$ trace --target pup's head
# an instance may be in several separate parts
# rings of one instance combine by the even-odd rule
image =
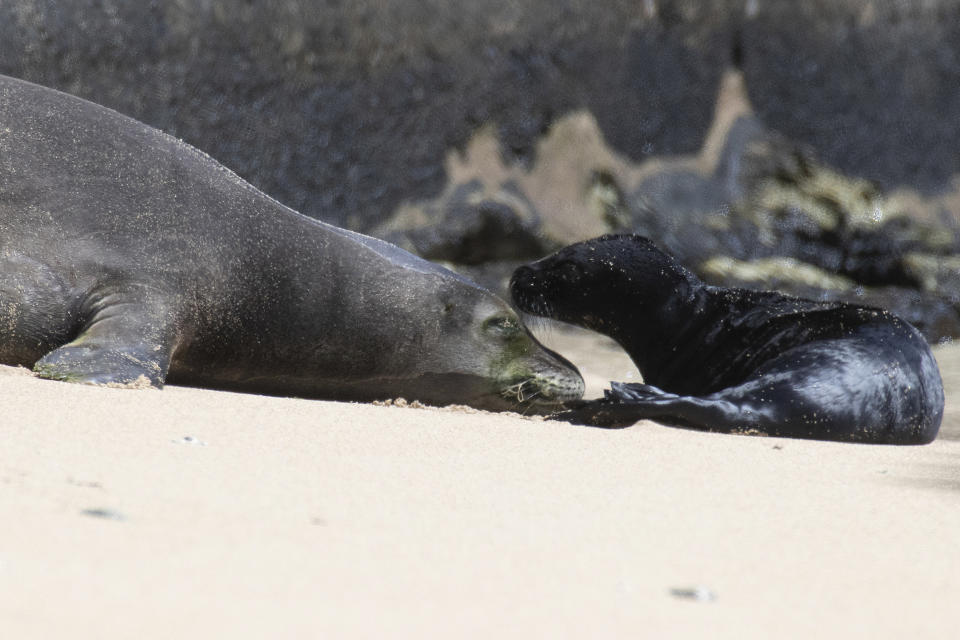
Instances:
[[[683,293],[696,278],[673,258],[660,250],[647,238],[636,235],[608,235],[568,246],[536,262],[518,268],[512,276],[510,288],[515,304],[524,312],[559,320],[617,337],[619,327],[639,321],[644,313],[669,303],[669,299]]]

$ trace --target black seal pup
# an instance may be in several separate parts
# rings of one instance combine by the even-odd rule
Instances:
[[[376,400],[401,396],[433,404],[461,403],[489,409],[528,409],[534,404],[547,406],[582,395],[583,381],[572,365],[538,345],[506,302],[462,277],[389,244],[307,218],[274,201],[201,152],[157,130],[108,109],[56,91],[0,75],[0,363],[31,366],[40,376],[82,383],[161,386],[165,381],[190,385],[344,400]]]
[[[944,395],[938,367],[926,342],[912,325],[884,311],[837,302],[817,302],[769,292],[708,286],[645,237],[618,234],[571,245],[535,263],[516,269],[511,282],[511,294],[521,310],[578,325],[610,336],[624,347],[639,369],[646,384],[613,383],[605,399],[584,402],[556,418],[578,423],[602,426],[623,426],[644,418],[696,429],[725,432],[753,430],[775,436],[895,444],[923,444],[936,438],[944,409]]]

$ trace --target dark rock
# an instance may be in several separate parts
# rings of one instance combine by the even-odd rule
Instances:
[[[88,98],[167,131],[204,150],[271,195],[310,216],[366,231],[382,221],[404,202],[434,197],[445,187],[444,156],[448,150],[462,146],[477,129],[491,122],[499,127],[505,157],[520,163],[532,163],[535,142],[561,114],[584,106],[594,111],[616,147],[634,157],[695,150],[706,131],[716,83],[726,60],[727,38],[714,35],[724,25],[724,3],[660,2],[662,11],[650,13],[635,3],[612,1],[595,3],[495,0],[468,7],[457,2],[400,0],[321,3],[305,0],[237,4],[223,0],[156,0],[150,3],[104,3],[99,0],[13,0],[0,4],[0,71]]]
[[[960,256],[954,255],[948,256],[915,252],[906,255],[904,259],[904,266],[907,271],[917,282],[920,289],[924,292],[938,296],[946,300],[956,308],[960,310]]]
[[[535,142],[560,116],[575,109],[592,111],[611,146],[632,160],[694,152],[705,135],[721,71],[734,64],[743,69],[761,121],[791,138],[811,145],[824,160],[847,174],[867,176],[887,188],[903,184],[936,191],[960,171],[960,157],[953,151],[960,111],[960,5],[949,0],[913,4],[820,0],[805,3],[672,0],[645,3],[602,0],[597,2],[492,0],[468,7],[456,2],[402,0],[319,3],[306,0],[236,4],[222,0],[155,0],[149,3],[105,3],[98,0],[11,0],[0,5],[0,71],[87,97],[187,139],[284,202],[312,216],[364,229],[379,223],[403,201],[435,196],[444,186],[443,155],[488,122],[499,126],[505,156],[525,164],[533,160]]]
[[[714,173],[708,175],[685,169],[667,169],[646,178],[628,198],[627,228],[651,237],[691,266],[718,254],[744,260],[780,256],[795,258],[867,285],[917,286],[916,280],[903,264],[904,255],[912,250],[952,252],[960,248],[950,230],[933,227],[887,205],[884,195],[870,182],[842,174],[823,164],[810,150],[764,127],[755,116],[744,116],[732,123]]]
[[[790,138],[811,144],[823,160],[844,173],[867,177],[886,189],[905,184],[930,192],[941,190],[960,169],[960,156],[948,141],[957,139],[956,123],[960,118],[960,4],[950,0],[915,3],[814,0],[807,2],[758,2],[756,14],[740,23],[739,44],[750,97],[762,122]]]
[[[429,259],[467,265],[506,260],[521,261],[533,259],[543,255],[551,250],[540,232],[540,217],[534,207],[514,183],[508,181],[493,193],[489,193],[478,179],[465,184],[453,186],[447,195],[395,218],[375,230],[375,234]]]

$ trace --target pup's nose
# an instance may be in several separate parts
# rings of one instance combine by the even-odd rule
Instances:
[[[517,268],[512,274],[509,287],[510,293],[515,303],[519,304],[523,297],[524,291],[531,285],[531,281],[533,277],[534,270],[528,266],[524,265]]]

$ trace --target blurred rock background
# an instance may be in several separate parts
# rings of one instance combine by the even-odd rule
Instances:
[[[208,153],[269,194],[307,215],[390,239],[431,259],[445,261],[497,289],[514,266],[572,241],[611,231],[635,231],[651,236],[711,283],[777,288],[812,297],[849,299],[890,308],[917,324],[933,342],[960,335],[960,3],[953,0],[497,0],[262,1],[209,0],[4,0],[0,5],[0,72],[80,95],[174,134]]]

